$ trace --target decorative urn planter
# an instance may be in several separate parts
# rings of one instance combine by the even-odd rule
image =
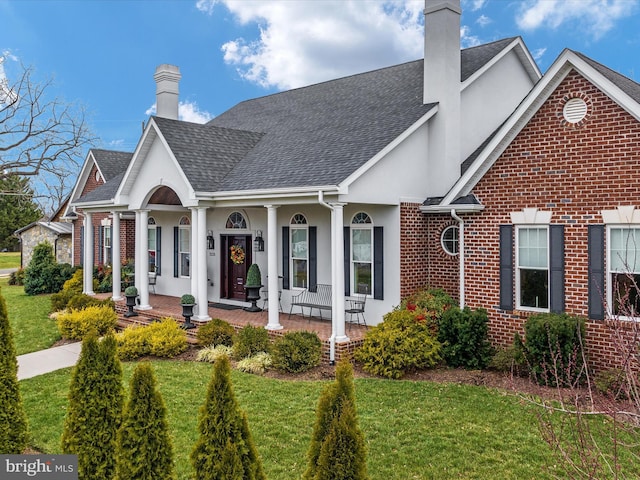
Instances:
[[[126,306],[128,307],[128,311],[123,316],[127,318],[129,317],[138,316],[138,313],[133,310],[135,306],[138,295],[138,289],[134,286],[130,286],[125,289]]]
[[[244,288],[246,292],[246,299],[251,302],[251,306],[244,308],[245,311],[250,312],[260,312],[263,310],[257,306],[257,302],[260,298],[260,290],[263,286],[261,282],[261,273],[257,264],[252,264],[249,268],[247,275],[247,279]]]
[[[180,302],[182,307],[182,316],[184,317],[185,321],[181,328],[186,329],[191,329],[196,328],[196,325],[192,324],[190,320],[193,315],[193,307],[196,305],[194,296],[190,294],[182,295]]]

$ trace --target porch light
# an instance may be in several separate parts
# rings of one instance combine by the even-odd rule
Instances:
[[[253,242],[254,247],[254,251],[261,252],[265,251],[264,250],[264,241],[262,237],[262,233],[261,229],[256,231],[256,236]]]

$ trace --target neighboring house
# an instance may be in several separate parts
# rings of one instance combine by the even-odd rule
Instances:
[[[490,320],[490,334],[494,344],[509,345],[516,331],[522,333],[525,320],[534,312],[565,312],[587,318],[587,352],[593,365],[599,368],[611,367],[616,348],[613,333],[606,320],[621,314],[619,299],[631,281],[640,284],[640,119],[640,85],[577,52],[565,50],[515,111],[485,143],[466,160],[462,176],[443,197],[427,199],[421,209],[425,216],[418,234],[429,238],[427,256],[423,259],[430,269],[423,281],[457,293],[461,304],[487,309]],[[640,302],[632,290],[630,302],[635,312],[639,311]],[[444,253],[448,246],[458,253],[454,256]]]
[[[34,248],[40,243],[47,242],[52,245],[55,259],[57,263],[72,263],[72,224],[67,221],[62,221],[61,214],[67,209],[69,199],[67,198],[50,218],[34,222],[14,232],[14,235],[20,238],[21,258],[21,268],[26,268],[29,264],[31,260]]]

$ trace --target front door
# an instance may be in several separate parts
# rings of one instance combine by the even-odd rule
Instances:
[[[221,298],[225,298],[246,301],[246,293],[243,286],[245,282],[248,268],[251,263],[251,246],[252,244],[250,235],[226,235],[221,238],[222,242],[221,269]]]

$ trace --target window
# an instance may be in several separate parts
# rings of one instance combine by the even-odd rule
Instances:
[[[155,220],[153,217],[148,217],[148,272],[157,272],[159,269],[158,261],[159,257],[158,248],[158,241],[157,237],[158,233]]]
[[[190,258],[191,236],[190,221],[188,217],[181,217],[179,224],[178,249],[179,263],[179,277],[190,277]]]
[[[442,247],[447,254],[452,255],[457,255],[459,250],[459,230],[457,225],[451,225],[444,229],[441,235],[441,243]]]
[[[545,311],[549,309],[549,275],[548,228],[537,228],[521,227],[516,230],[517,237],[516,242],[517,247],[516,256],[517,268],[516,285],[518,308]]]
[[[608,264],[610,284],[609,289],[609,303],[612,307],[612,314],[628,317],[637,316],[640,311],[640,296],[638,290],[640,283],[640,227],[610,227],[609,232],[609,238]]]
[[[352,291],[356,293],[371,293],[373,284],[373,230],[371,218],[365,212],[359,212],[352,218],[351,233],[351,249]]]
[[[107,226],[102,226],[103,232],[103,264],[108,265],[112,264],[112,229],[110,225],[105,225]]]
[[[228,218],[226,224],[226,229],[246,229],[247,225],[246,221],[243,215],[239,212],[233,212]]]
[[[300,214],[296,214],[292,219],[290,232],[292,284],[293,288],[307,288],[309,284],[308,279],[308,230],[307,221],[304,215]]]

